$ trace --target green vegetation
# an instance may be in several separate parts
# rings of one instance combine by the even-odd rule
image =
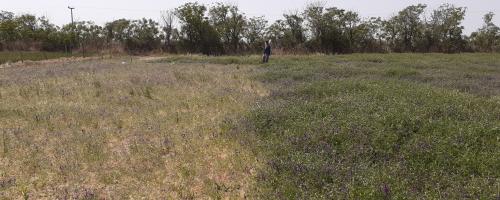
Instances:
[[[267,158],[267,166],[258,179],[258,184],[264,186],[259,191],[260,197],[286,199],[380,199],[389,198],[461,199],[465,198],[490,199],[498,197],[500,158],[500,107],[498,81],[500,77],[499,58],[492,55],[411,55],[358,55],[334,57],[323,57],[281,58],[273,64],[266,66],[264,75],[259,76],[259,80],[270,83],[272,95],[258,103],[258,107],[249,114],[243,126],[236,129],[251,132],[257,137],[251,145],[258,147],[255,151]]]
[[[261,64],[258,56],[236,57],[174,56],[159,58],[141,58],[123,63],[120,59],[78,62],[68,65],[48,65],[4,68],[0,76],[0,198],[70,198],[77,199],[108,198],[190,199],[194,198],[269,199],[499,199],[500,164],[500,54],[355,54],[335,56],[273,56],[270,64]]]
[[[16,51],[18,52],[6,51],[0,51],[0,64],[7,63],[5,62],[9,62],[28,61],[26,60],[35,61],[44,60],[65,57],[70,57],[71,55],[65,53],[55,52],[22,52]]]
[[[261,57],[257,56],[212,56],[190,55],[178,55],[176,56],[168,57],[156,59],[149,62],[154,63],[159,63],[182,64],[217,64],[228,65],[232,64],[241,65],[258,65],[262,62]]]
[[[163,11],[160,22],[149,19],[118,19],[99,26],[91,21],[80,21],[60,27],[53,24],[44,17],[39,17],[29,14],[16,15],[15,13],[0,10],[0,51],[7,50],[11,51],[28,50],[61,51],[70,52],[75,49],[82,52],[122,51],[130,54],[156,52],[181,53],[201,53],[207,55],[236,55],[261,53],[265,41],[271,41],[276,53],[322,53],[329,54],[363,52],[379,53],[398,52],[444,52],[448,53],[469,52],[500,52],[500,28],[493,23],[494,12],[485,13],[483,26],[469,35],[464,34],[462,24],[468,8],[445,4],[431,11],[425,4],[410,5],[388,19],[373,16],[367,19],[362,18],[360,13],[336,7],[327,7],[320,1],[305,6],[304,10],[291,13],[284,13],[281,19],[271,22],[267,21],[265,16],[249,17],[236,6],[230,3],[216,3],[208,5],[195,2],[182,5],[174,9]]]

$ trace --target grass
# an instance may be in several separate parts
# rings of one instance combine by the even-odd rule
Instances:
[[[72,55],[62,52],[44,52],[32,51],[34,52],[28,51],[24,52],[18,51],[14,52],[10,51],[0,51],[0,64],[11,62],[26,61],[28,60],[33,61],[37,61],[50,59],[54,59],[64,57],[71,57]]]
[[[267,64],[260,64],[259,56],[237,57],[171,56],[166,58],[123,61],[118,59],[86,61],[69,64],[0,69],[0,187],[0,199],[22,198],[123,199],[196,199],[200,198],[253,199],[492,199],[500,198],[500,140],[500,56],[496,54],[354,54],[335,56],[276,56]]]
[[[244,67],[212,65],[189,65],[150,64],[139,61],[122,65],[122,60],[85,61],[68,65],[4,68],[0,74],[0,128],[1,132],[0,173],[0,196],[7,198],[21,198],[25,193],[32,199],[46,198],[51,199],[109,198],[118,199],[194,198],[209,197],[216,198],[220,196],[239,198],[252,186],[251,171],[256,171],[256,160],[247,150],[240,148],[236,142],[222,137],[225,119],[239,115],[250,106],[254,99],[267,92],[259,82],[247,79],[254,67]]]
[[[239,65],[259,65],[262,58],[254,55],[250,56],[224,56],[220,57],[197,55],[177,55],[179,56],[174,56],[157,59],[157,58],[150,61],[152,63],[159,63],[182,64],[217,64],[228,65],[232,64]]]
[[[343,198],[356,199],[379,198],[416,198],[423,197],[427,199],[441,198],[450,199],[473,198],[495,198],[498,191],[498,173],[499,163],[498,135],[500,130],[498,126],[500,107],[497,102],[427,87],[418,87],[407,84],[392,82],[346,80],[319,82],[302,87],[291,94],[287,94],[276,103],[267,103],[264,108],[256,110],[250,117],[252,128],[260,138],[261,147],[271,151],[269,158],[269,169],[265,171],[261,182],[269,188],[271,194],[279,198],[322,198],[330,199]]]
[[[288,58],[278,58],[271,64],[263,67],[265,71],[256,78],[269,84],[272,96],[261,100],[258,105],[235,130],[252,132],[256,139],[248,139],[259,156],[266,158],[266,166],[258,177],[258,197],[276,199],[490,199],[499,198],[500,178],[500,103],[499,98],[500,60],[498,55],[480,54],[448,55],[391,54],[387,55],[361,54],[330,57],[315,56]]]

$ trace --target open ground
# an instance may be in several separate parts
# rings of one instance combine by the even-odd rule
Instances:
[[[93,59],[69,62],[30,63],[22,66],[0,68],[0,199],[196,199],[200,198],[225,199],[463,199],[500,199],[500,54],[355,54],[346,55],[275,56],[269,64],[260,64],[258,56],[238,57],[172,56],[149,58],[133,58]]]

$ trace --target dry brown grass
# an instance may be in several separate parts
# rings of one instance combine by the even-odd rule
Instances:
[[[74,63],[53,63],[0,69],[0,196],[4,199],[28,197],[32,199],[112,199],[219,198],[244,198],[253,185],[255,173],[259,165],[255,155],[235,141],[221,136],[226,131],[225,120],[245,112],[257,97],[268,95],[266,89],[259,83],[248,79],[247,75],[256,68],[249,66],[202,64],[176,64],[162,63],[152,64],[137,60],[132,63],[123,64],[121,59],[99,61],[93,60]]]

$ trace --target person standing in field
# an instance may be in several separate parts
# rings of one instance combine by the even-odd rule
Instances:
[[[268,63],[271,53],[271,46],[269,41],[266,41],[265,44],[265,48],[263,58],[263,63]]]

